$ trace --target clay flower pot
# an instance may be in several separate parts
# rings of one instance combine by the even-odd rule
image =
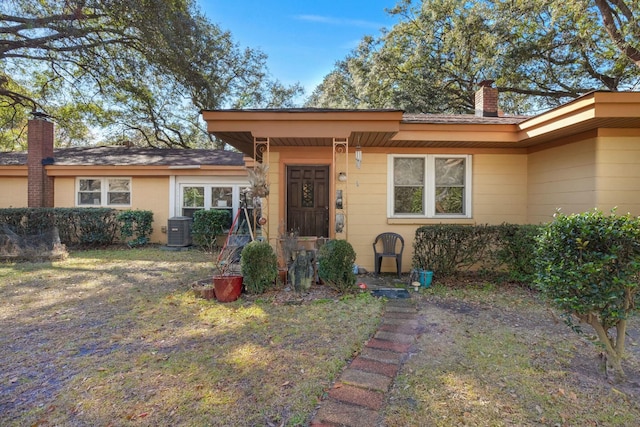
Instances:
[[[231,302],[237,300],[242,292],[243,276],[239,275],[227,275],[225,276],[214,276],[213,280],[215,295],[216,299],[221,302]]]

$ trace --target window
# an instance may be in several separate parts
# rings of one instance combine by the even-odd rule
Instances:
[[[253,200],[246,195],[239,185],[214,185],[185,183],[180,185],[181,205],[182,216],[186,216],[193,217],[193,213],[198,210],[207,209],[219,209],[228,211],[230,217],[240,206],[242,200],[250,211],[253,207]]]
[[[469,218],[471,214],[471,156],[463,155],[431,155],[401,156],[389,156],[389,187],[390,201],[389,216],[398,218],[405,217],[420,218],[451,218],[460,217]]]
[[[131,178],[78,178],[77,183],[77,206],[131,206]]]
[[[183,196],[182,215],[184,216],[193,217],[194,212],[205,208],[205,188],[200,186],[184,186],[183,189]]]

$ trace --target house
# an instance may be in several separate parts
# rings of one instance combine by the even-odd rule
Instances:
[[[415,230],[422,225],[446,223],[458,224],[543,223],[550,221],[557,209],[571,214],[596,208],[640,215],[640,92],[592,92],[552,110],[530,117],[499,116],[497,89],[485,84],[476,94],[476,115],[405,114],[400,110],[334,110],[316,109],[226,110],[202,111],[210,133],[239,150],[243,154],[205,150],[162,150],[116,147],[52,149],[52,124],[43,120],[32,120],[29,128],[29,153],[0,153],[0,207],[47,206],[110,206],[154,211],[154,242],[166,243],[168,237],[161,232],[170,217],[191,215],[197,209],[221,208],[237,212],[242,190],[248,183],[245,161],[268,164],[269,195],[262,200],[263,236],[275,246],[280,230],[297,230],[301,235],[346,239],[355,247],[358,264],[373,271],[372,241],[380,232],[393,231],[405,236],[406,245],[403,262],[406,272],[410,267]],[[396,269],[391,259],[385,259],[382,272]]]
[[[154,211],[152,242],[166,244],[168,240],[167,231],[168,220],[173,217],[192,216],[197,209],[222,209],[234,212],[239,208],[242,190],[248,185],[246,165],[247,159],[241,153],[221,150],[197,150],[141,148],[120,146],[53,148],[53,123],[39,119],[29,120],[28,137],[28,152],[0,152],[0,208],[17,207],[108,207],[119,209],[138,209]]]
[[[373,271],[372,242],[377,234],[387,231],[401,233],[407,242],[403,263],[406,271],[411,264],[413,238],[418,227],[430,224],[450,223],[455,224],[546,223],[559,208],[565,213],[576,213],[596,208],[640,215],[640,93],[622,92],[592,92],[561,106],[533,117],[511,117],[498,115],[498,90],[485,83],[476,94],[476,115],[405,114],[399,110],[333,110],[311,109],[249,110],[215,110],[202,112],[210,133],[258,161],[269,164],[270,193],[262,208],[266,221],[264,233],[272,243],[277,238],[279,226],[297,230],[303,235],[347,239],[356,251],[358,264]],[[381,271],[395,271],[393,261],[389,258]]]

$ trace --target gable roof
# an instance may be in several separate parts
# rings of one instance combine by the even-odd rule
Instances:
[[[98,147],[83,147],[61,148],[54,149],[54,165],[67,166],[188,166],[194,165],[225,166],[244,166],[243,153],[224,150],[192,149],[164,149],[114,146],[100,146]],[[18,166],[27,164],[27,152],[0,152],[0,166]]]

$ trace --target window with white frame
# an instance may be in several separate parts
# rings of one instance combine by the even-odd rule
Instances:
[[[460,217],[467,218],[471,217],[471,155],[390,155],[389,160],[389,216],[398,218],[405,217],[420,218],[453,218]]]
[[[77,179],[77,206],[131,206],[131,178],[113,177],[85,177]]]
[[[241,206],[241,202],[247,206],[250,218],[252,218],[253,200],[245,194],[242,186],[237,184],[211,184],[189,183],[184,182],[179,185],[180,204],[182,216],[193,217],[194,213],[199,210],[207,210],[214,209],[228,211],[229,222],[227,226],[230,227],[235,214]]]
[[[194,217],[193,216],[194,211],[205,209],[205,188],[202,186],[184,186],[182,189],[182,216]]]

